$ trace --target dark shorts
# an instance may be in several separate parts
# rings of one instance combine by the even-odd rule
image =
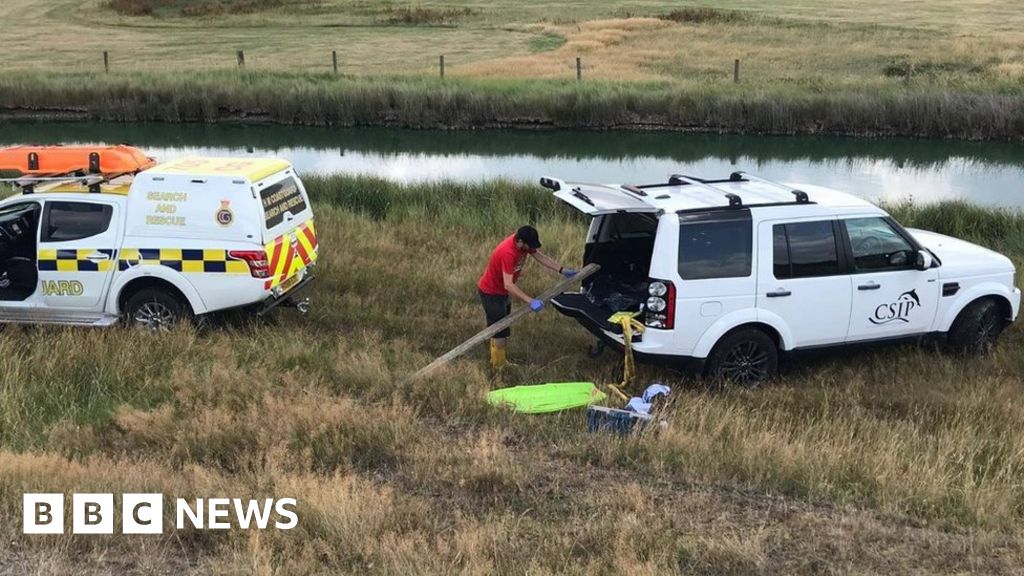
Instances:
[[[511,313],[511,304],[508,296],[491,295],[478,291],[484,310],[488,327],[500,321]],[[505,329],[494,335],[493,338],[507,338],[510,334],[510,327]]]

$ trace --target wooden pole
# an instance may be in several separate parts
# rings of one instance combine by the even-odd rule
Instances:
[[[106,73],[109,73],[110,69],[109,64],[109,55],[108,51],[103,51],[103,57],[104,69]]]
[[[418,371],[404,383],[411,383],[419,380],[431,374],[490,338],[499,332],[516,323],[532,312],[528,306],[519,306],[511,314],[500,321],[486,328]],[[581,281],[594,274],[600,269],[599,265],[593,263],[587,265],[572,278],[565,278],[536,297],[546,303],[552,298],[562,293],[575,282]]]
[[[245,58],[244,51],[242,50],[238,50],[237,53],[237,60],[239,68],[244,68],[245,66]]]
[[[443,54],[439,56],[439,67],[440,77],[442,80],[445,76],[445,58]]]
[[[740,60],[735,58],[734,63],[734,83],[738,83],[740,79]]]
[[[333,70],[336,75],[338,72],[338,62],[337,51],[333,49],[332,54],[332,58]]]
[[[581,57],[576,57],[576,78],[579,82],[582,78],[582,74]]]

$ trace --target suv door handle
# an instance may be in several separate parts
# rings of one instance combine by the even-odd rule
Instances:
[[[786,297],[791,295],[791,291],[781,289],[769,292],[765,295],[770,298],[781,297]]]
[[[874,282],[868,282],[870,283],[859,285],[858,290],[864,291],[880,289],[881,285]]]
[[[87,260],[94,261],[103,261],[111,259],[108,254],[101,252],[94,252],[85,257]]]

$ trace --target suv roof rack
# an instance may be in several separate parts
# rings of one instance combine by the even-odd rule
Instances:
[[[746,180],[750,181],[754,181],[773,186],[787,191],[793,194],[796,198],[796,203],[802,204],[807,203],[811,203],[806,192],[790,187],[778,182],[763,178],[741,171],[737,171],[730,174],[729,180],[734,182]]]
[[[729,207],[735,208],[743,205],[742,198],[733,193],[726,192],[711,185],[706,180],[679,174],[672,174],[669,179],[669,185],[680,185],[687,184],[696,186],[708,191],[718,194],[722,194],[729,200]]]

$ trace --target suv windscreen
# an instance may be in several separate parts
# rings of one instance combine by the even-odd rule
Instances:
[[[903,270],[912,268],[914,247],[883,218],[879,217],[847,219],[844,223],[852,251],[854,267],[857,272],[896,270]]]
[[[44,242],[63,242],[77,240],[97,235],[107,231],[111,221],[114,208],[108,204],[102,204],[82,202],[69,202],[55,201],[46,203],[44,210],[42,234],[40,240]]]
[[[773,249],[774,259],[773,268],[775,277],[779,279],[814,277],[836,275],[841,273],[835,236],[832,220],[824,221],[777,224],[773,226]]]
[[[751,275],[752,259],[752,224],[749,210],[742,210],[680,216],[680,229],[678,258],[679,272],[682,279],[689,280],[746,277]]]

